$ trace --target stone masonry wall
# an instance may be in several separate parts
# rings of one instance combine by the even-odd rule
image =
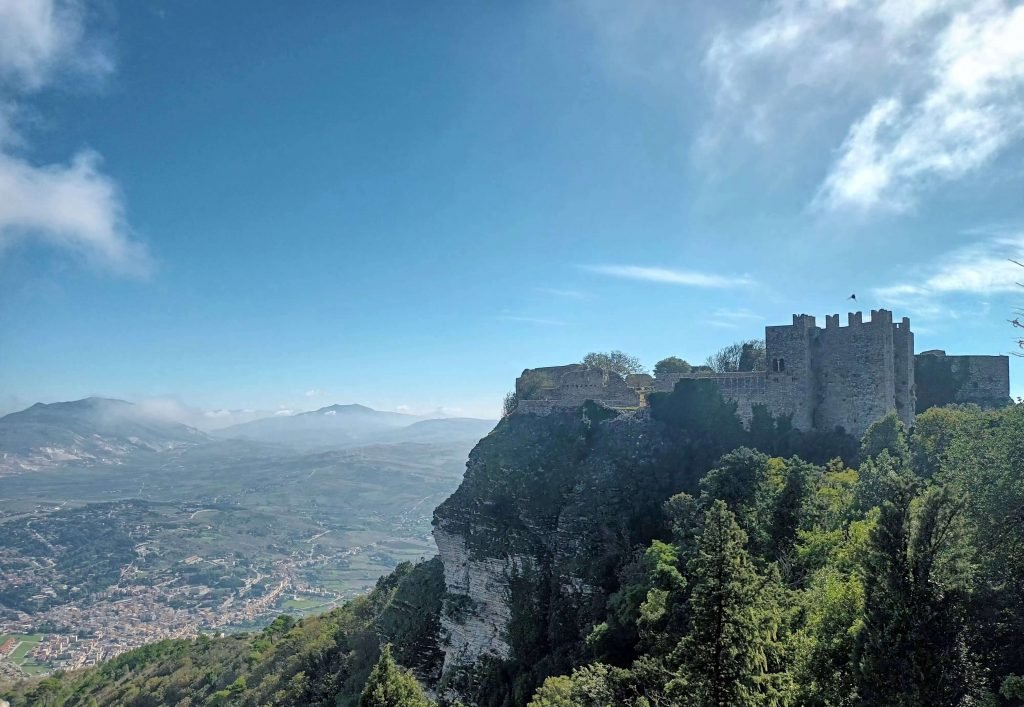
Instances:
[[[703,372],[665,376],[655,380],[655,390],[659,392],[670,392],[680,379],[700,379],[711,380],[716,383],[723,398],[737,404],[737,414],[746,426],[750,425],[754,405],[767,405],[767,373],[763,372],[743,372],[709,373]]]
[[[641,406],[641,397],[638,390],[629,386],[622,376],[605,369],[578,364],[524,370],[517,380],[516,390],[520,400],[516,411],[542,413],[553,409],[578,407],[588,400],[600,402],[611,407],[632,408]]]
[[[916,391],[914,345],[914,335],[910,328],[910,318],[903,317],[902,321],[893,325],[894,369],[894,377],[896,404],[896,410],[904,424],[908,427],[913,424],[916,408]]]
[[[819,332],[815,354],[815,369],[818,399],[813,422],[815,428],[829,430],[839,427],[854,435],[861,435],[870,424],[896,408],[893,331],[890,313],[881,310],[872,313],[872,321],[862,322],[860,315],[851,314],[847,327],[829,326]]]
[[[987,407],[1001,406],[1010,402],[1009,389],[1009,356],[950,356],[941,351],[922,353],[914,358],[918,386],[917,406],[919,413],[929,407],[954,403],[971,403]]]
[[[775,416],[791,415],[793,424],[797,429],[808,430],[813,427],[813,413],[815,404],[813,364],[811,347],[816,331],[815,318],[807,315],[794,315],[792,325],[766,327],[767,386],[766,390],[767,408]]]
[[[839,326],[839,315],[828,315],[824,329],[817,327],[814,316],[795,314],[791,325],[765,327],[767,372],[696,373],[669,375],[656,380],[643,373],[624,377],[604,369],[578,364],[525,370],[517,380],[518,412],[544,413],[578,407],[589,399],[620,410],[644,407],[649,391],[670,391],[681,378],[704,378],[716,381],[723,397],[737,403],[737,414],[748,425],[755,405],[763,404],[773,416],[791,416],[793,426],[801,430],[842,428],[852,435],[861,435],[872,422],[895,410],[908,428],[913,422],[915,413],[933,405],[967,402],[988,406],[1005,404],[1009,397],[1009,368],[1007,356],[947,356],[941,351],[914,357],[914,337],[908,317],[894,324],[889,310],[875,310],[867,322],[859,311],[848,315],[848,326]]]

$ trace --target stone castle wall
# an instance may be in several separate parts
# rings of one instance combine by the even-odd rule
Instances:
[[[989,406],[1005,404],[1009,399],[1009,365],[1007,356],[948,356],[939,351],[914,357],[914,337],[908,317],[895,324],[889,310],[874,310],[866,322],[861,312],[849,313],[847,326],[839,326],[839,315],[828,315],[823,330],[810,315],[793,315],[793,324],[765,327],[767,371],[677,374],[655,379],[645,374],[622,376],[603,369],[579,364],[525,370],[517,381],[518,411],[539,413],[577,407],[589,399],[620,410],[645,406],[649,392],[669,392],[681,378],[703,378],[715,381],[723,397],[737,404],[737,414],[748,425],[756,405],[763,404],[774,417],[790,416],[794,427],[801,430],[842,428],[850,434],[861,435],[873,422],[894,410],[908,427],[913,423],[915,412],[934,405],[969,402]]]
[[[623,377],[611,371],[581,364],[540,368],[524,370],[517,380],[516,389],[519,400],[517,412],[546,412],[554,409],[578,407],[589,399],[612,407],[632,408],[641,406],[641,393],[637,388],[628,386]]]
[[[895,409],[896,394],[895,389],[893,328],[889,312],[873,312],[871,321],[864,322],[859,314],[850,314],[847,327],[838,326],[837,318],[829,317],[824,330],[818,330],[814,348],[814,369],[817,399],[813,414],[813,428],[830,430],[840,427],[854,434],[860,434],[873,422]]]
[[[791,416],[794,428],[808,430],[813,426],[813,413],[815,405],[812,343],[817,330],[814,317],[806,315],[794,315],[792,325],[766,327],[767,387],[767,408],[774,416]]]
[[[654,380],[654,392],[671,392],[678,381],[682,379],[698,379],[711,380],[716,383],[723,398],[737,404],[737,414],[746,426],[751,422],[754,405],[765,405],[767,400],[767,373],[762,372],[739,372],[717,373],[702,372],[664,376]]]
[[[946,355],[944,351],[931,351],[915,356],[915,368],[918,389],[917,408],[919,412],[932,406],[959,403],[971,403],[986,407],[997,407],[1009,403],[1009,356]]]
[[[904,317],[901,322],[897,323],[893,326],[894,370],[894,377],[896,397],[896,410],[904,424],[908,427],[913,423],[916,410],[916,383],[914,349],[915,351],[914,335],[910,328],[910,318]]]

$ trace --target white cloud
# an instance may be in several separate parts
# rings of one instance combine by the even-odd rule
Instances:
[[[125,275],[142,276],[149,273],[152,263],[145,246],[134,237],[126,221],[122,194],[115,181],[101,171],[99,154],[83,149],[66,164],[37,165],[13,150],[29,147],[15,128],[21,110],[19,101],[65,77],[98,78],[112,71],[112,62],[89,26],[84,4],[75,0],[0,0],[0,253],[15,242],[31,240],[80,255],[89,262]]]
[[[31,238],[78,253],[96,263],[125,274],[144,275],[150,271],[151,262],[145,247],[131,238],[124,216],[121,195],[116,183],[99,170],[99,155],[90,151],[84,151],[75,156],[69,165],[33,166],[26,161],[0,153],[0,250],[23,238]]]
[[[617,278],[705,288],[726,288],[754,284],[749,276],[728,276],[696,271],[663,268],[626,265],[597,265],[595,266],[581,266],[584,270]]]
[[[79,0],[0,0],[0,81],[13,84],[23,91],[37,90],[53,80],[59,72],[70,71],[79,76],[92,77],[103,76],[113,70],[113,63],[98,37],[88,31],[85,3]]]
[[[1024,234],[996,236],[950,252],[907,281],[874,289],[873,294],[885,304],[905,307],[926,318],[955,317],[956,311],[944,303],[945,298],[951,296],[989,296],[1021,291],[1018,283],[1024,280],[1024,269],[1012,261],[1024,258]],[[978,306],[991,307],[991,302],[982,302]]]
[[[312,389],[305,391],[304,396],[307,398],[311,398],[322,397],[327,394],[325,390],[319,389]]]
[[[746,135],[760,142],[806,115],[823,115],[840,107],[857,113],[812,204],[818,208],[907,209],[934,183],[959,179],[984,166],[1024,136],[1024,6],[1004,0],[775,0],[758,20],[743,27],[718,33],[705,56],[705,66],[715,79],[717,114],[713,123],[728,132],[740,122]]]

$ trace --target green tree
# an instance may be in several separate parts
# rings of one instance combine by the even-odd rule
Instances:
[[[591,352],[584,356],[582,363],[586,365],[606,369],[623,375],[639,373],[644,373],[646,369],[638,358],[617,350],[607,352]]]
[[[503,417],[506,417],[512,414],[518,406],[519,401],[519,397],[516,391],[511,391],[505,394],[503,401]]]
[[[774,500],[768,532],[768,541],[772,556],[777,559],[787,557],[792,550],[797,538],[798,531],[809,512],[815,488],[815,481],[821,476],[820,469],[795,457],[785,461],[783,486]]]
[[[669,691],[686,704],[717,707],[741,707],[751,705],[779,705],[785,703],[785,677],[779,671],[778,659],[781,649],[777,635],[780,617],[771,581],[757,574],[745,549],[746,536],[723,501],[717,499],[706,513],[696,555],[690,562],[689,574],[693,587],[691,598],[692,628],[676,649],[674,656],[680,666],[679,676],[669,684]]]
[[[547,678],[535,694],[527,707],[647,707],[647,702],[638,697],[634,678],[629,671],[598,663],[577,668],[570,676],[559,676]]]
[[[535,693],[527,707],[574,707],[578,704],[572,700],[572,680],[568,675],[548,677]]]
[[[722,348],[707,358],[704,364],[715,372],[758,371],[766,371],[766,356],[765,341],[761,339],[752,339],[733,343]]]
[[[384,645],[380,658],[371,672],[360,698],[360,707],[428,707],[432,704],[424,695],[418,683],[412,674],[398,666],[393,659],[390,645]]]
[[[714,469],[707,473],[699,484],[706,500],[721,499],[735,516],[750,542],[750,550],[760,557],[768,552],[774,501],[783,484],[781,460],[773,459],[762,453],[746,448],[740,448],[723,456]]]
[[[942,576],[943,564],[954,558],[963,501],[955,501],[947,488],[931,488],[922,498],[919,510],[912,518],[910,489],[907,485],[883,504],[864,567],[865,607],[863,629],[859,632],[855,653],[856,680],[860,704],[917,707],[923,705],[959,705],[968,694],[973,678],[968,658],[964,651],[966,635],[958,593],[947,581],[955,572]]]
[[[856,510],[863,513],[902,493],[910,493],[919,482],[909,471],[902,461],[891,456],[888,449],[882,449],[876,456],[867,458],[860,464],[854,495]]]
[[[883,451],[887,451],[891,457],[901,465],[908,465],[910,461],[910,453],[907,441],[907,435],[903,423],[895,412],[891,412],[870,425],[862,438],[861,449],[861,455],[863,459],[875,458]]]
[[[940,471],[943,459],[947,451],[958,435],[962,433],[966,424],[979,411],[964,407],[931,407],[924,412],[916,415],[913,428],[909,437],[909,443],[912,467],[915,473],[924,478],[930,478]]]
[[[801,598],[804,621],[794,640],[794,681],[797,687],[797,703],[809,707],[851,707],[856,704],[856,681],[851,659],[862,624],[864,609],[864,586],[856,574],[845,576],[830,567],[816,573]]]
[[[684,360],[674,356],[671,356],[658,361],[653,368],[653,373],[656,378],[661,378],[668,375],[679,374],[689,374],[692,370],[692,366]]]
[[[952,487],[957,497],[966,499],[977,570],[971,616],[977,638],[973,647],[992,675],[991,690],[998,691],[1002,680],[1011,675],[1024,676],[1024,642],[1019,639],[1024,633],[1024,405],[1017,404],[1004,410],[987,412],[972,410],[943,456],[937,480]]]

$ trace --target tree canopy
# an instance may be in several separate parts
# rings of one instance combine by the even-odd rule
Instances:
[[[765,343],[764,339],[751,339],[733,343],[720,349],[706,359],[705,365],[713,371],[718,373],[744,371],[763,371],[767,369]]]
[[[623,375],[647,372],[645,368],[637,357],[630,355],[618,350],[606,352],[591,352],[585,355],[581,363],[586,365],[603,368]]]
[[[658,361],[655,365],[653,370],[654,376],[660,378],[668,375],[677,374],[686,374],[692,372],[692,366],[686,361],[675,356],[671,356]]]

